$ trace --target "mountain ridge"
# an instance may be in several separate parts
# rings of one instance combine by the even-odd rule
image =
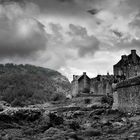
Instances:
[[[9,103],[13,106],[21,106],[33,104],[42,103],[51,101],[56,100],[60,100],[64,98],[70,91],[70,83],[68,79],[60,73],[54,70],[49,69],[47,68],[39,67],[32,65],[27,64],[23,65],[23,64],[18,65],[10,63],[6,63],[8,64],[0,64],[0,100],[3,100]]]

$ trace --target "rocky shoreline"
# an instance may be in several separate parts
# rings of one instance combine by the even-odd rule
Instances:
[[[134,140],[140,140],[140,133],[139,135],[140,128],[140,116],[135,114],[125,114],[117,110],[113,110],[107,103],[102,103],[95,98],[95,100],[98,102],[87,104],[80,103],[78,99],[67,100],[66,103],[56,103],[45,105],[39,105],[21,108],[14,108],[9,106],[1,105],[0,120],[0,140],[93,140]]]

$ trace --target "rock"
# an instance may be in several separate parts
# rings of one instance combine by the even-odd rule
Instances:
[[[89,116],[90,117],[97,115],[100,115],[104,113],[105,111],[105,109],[98,109],[96,110],[91,112]]]
[[[77,136],[76,132],[71,132],[67,134],[69,138],[74,139],[78,138],[77,137]]]
[[[91,127],[91,123],[88,122],[84,124],[83,127],[86,128],[86,129]]]
[[[62,133],[60,132],[62,131],[56,128],[52,127],[50,128],[44,132],[45,136],[50,137],[54,135]]]
[[[86,113],[83,111],[76,111],[74,112],[72,117],[75,118],[79,117],[84,115]]]
[[[74,106],[70,107],[72,106],[63,106],[65,107],[61,107],[57,108],[58,113],[59,112],[63,112],[74,111],[80,110],[80,107]]]
[[[108,119],[104,118],[103,119],[102,118],[100,122],[102,123],[100,124],[106,125],[108,123]]]
[[[6,107],[10,107],[11,105],[5,101],[0,101],[0,105],[6,108]]]
[[[113,97],[114,101],[112,107],[113,111],[114,110],[118,109],[119,104],[118,101],[118,95],[117,91],[114,91],[113,93]]]
[[[45,134],[44,139],[45,140],[46,137],[46,140],[65,140],[65,132],[64,131],[57,128],[52,127],[50,128],[49,129],[45,131],[44,136]]]
[[[10,107],[10,103],[9,105],[6,101],[0,101],[0,112],[4,111],[7,107]]]
[[[102,102],[95,102],[97,103],[93,103],[86,106],[89,107],[91,107],[93,109],[99,109],[105,107],[100,103]]]
[[[106,126],[104,125],[108,126],[112,126],[112,122],[108,120],[104,121],[103,120],[102,125]]]
[[[107,133],[110,134],[120,134],[124,133],[130,129],[132,125],[133,124],[130,124],[126,125],[114,127],[111,127],[108,131]]]
[[[73,121],[70,123],[69,124],[70,129],[76,130],[80,129],[80,126],[78,122],[74,121]]]
[[[100,117],[96,115],[91,118],[94,120],[99,121],[100,119]]]
[[[63,118],[54,113],[50,113],[49,115],[50,121],[50,122],[54,127],[54,125],[58,125],[63,124],[64,121]]]
[[[118,128],[124,126],[124,124],[120,122],[115,122],[111,124],[114,126],[112,127]]]
[[[8,107],[8,108],[1,112],[0,113],[0,121],[7,122],[18,122],[23,120],[28,121],[34,121],[38,119],[39,119],[40,115],[41,117],[42,112],[41,110],[37,108],[32,108],[34,109],[30,108],[16,108]]]
[[[128,137],[130,138],[134,138],[138,135],[135,133],[130,133],[132,134]]]
[[[77,135],[75,132],[72,132],[67,135],[68,136],[68,140],[84,140],[84,138],[82,138],[82,137]]]
[[[113,104],[113,97],[109,95],[106,95],[102,97],[101,102],[102,104],[107,103],[111,108]]]
[[[52,127],[52,123],[51,125],[49,114],[43,113],[43,114],[40,118],[38,124],[38,132],[42,132],[42,133],[51,127]]]
[[[83,107],[79,110],[84,111],[90,111],[94,110],[90,107],[89,107],[85,106],[87,107]]]
[[[64,112],[63,115],[66,119],[72,119],[73,117],[73,112],[71,111],[67,111],[69,112]]]
[[[106,112],[107,115],[113,114],[116,115],[114,114],[122,115],[122,112],[120,112],[117,110],[107,109]]]
[[[40,118],[40,124],[43,124],[41,125],[46,124],[50,124],[50,118],[49,113],[51,112],[45,111]]]
[[[128,119],[124,117],[120,119],[122,120],[122,121],[126,123],[127,121],[128,123]]]
[[[85,115],[85,112],[83,111],[77,110],[79,111],[72,111],[64,112],[63,115],[65,117],[68,119],[71,119],[80,117]]]
[[[91,137],[94,136],[100,136],[101,134],[102,133],[98,130],[90,129],[88,129],[84,131],[83,134],[85,136]]]

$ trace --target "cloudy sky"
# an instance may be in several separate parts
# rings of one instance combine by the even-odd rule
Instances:
[[[21,63],[26,63],[46,67],[57,70],[67,76],[71,80],[73,74],[81,74],[85,70],[91,78],[99,74],[105,74],[108,72],[112,73],[113,64],[117,63],[122,54],[129,54],[131,49],[137,49],[137,53],[140,54],[140,0],[0,0],[0,59],[1,63],[13,62],[18,64]]]

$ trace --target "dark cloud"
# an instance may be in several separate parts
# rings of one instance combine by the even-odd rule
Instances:
[[[128,42],[129,45],[128,46],[130,49],[133,48],[140,51],[140,39],[133,39],[129,44]]]
[[[27,57],[35,54],[40,51],[45,49],[46,47],[46,35],[44,30],[44,26],[38,21],[34,19],[25,13],[24,9],[18,4],[16,3],[8,3],[5,5],[1,4],[0,7],[0,57],[2,58],[17,57],[15,56],[22,57]]]
[[[116,45],[114,49],[109,51],[111,51],[112,54],[114,50],[115,51],[117,52],[118,51],[123,51],[130,52],[130,50],[135,49],[139,51],[140,53],[140,46],[139,48],[140,44],[140,39],[131,39],[133,40],[125,41],[123,40],[115,44]]]
[[[0,1],[1,4],[13,2],[19,3],[17,2],[25,2],[25,0],[0,0]]]
[[[59,0],[57,1],[63,2],[74,3],[76,1],[74,0]]]
[[[87,11],[90,7],[87,5],[83,5],[83,3],[82,3],[78,0],[32,0],[33,3],[37,5],[40,9],[40,10],[42,13],[43,14],[51,16],[56,16],[54,17],[60,16],[66,18],[71,18],[69,17],[76,18],[83,18],[87,19],[86,18],[91,16],[91,15],[87,13]]]
[[[133,28],[138,27],[139,29],[140,25],[140,18],[139,20],[140,17],[135,18],[131,23],[130,21],[129,26]]]
[[[93,37],[88,40],[91,42],[86,44],[88,45],[84,44],[80,44],[79,49],[79,56],[81,57],[89,55],[94,55],[96,51],[97,52],[99,49],[99,41],[95,38]]]
[[[132,0],[134,1],[130,0],[125,0],[127,1],[124,1],[127,5],[133,8],[139,8],[140,6],[140,1],[138,0]]]
[[[68,31],[65,31],[62,25],[59,24],[49,23],[48,29],[49,27],[51,31],[49,32],[47,36],[48,38],[47,46],[48,44],[46,55],[45,54],[43,60],[45,60],[47,67],[53,68],[59,70],[57,69],[66,68],[68,64],[68,63],[72,61],[76,61],[78,59],[84,58],[84,59],[88,58],[85,56],[91,56],[93,57],[95,53],[99,50],[99,40],[95,37],[93,35],[89,35],[86,28],[74,24],[70,24],[69,27]]]
[[[94,9],[86,11],[93,15],[95,15],[100,11],[97,9]]]
[[[88,35],[86,28],[79,26],[73,25],[75,24],[71,24],[69,25],[70,31],[68,33],[72,38],[71,45],[72,43],[73,47],[78,48],[78,53],[80,57],[83,57],[88,55],[92,55],[97,51],[99,50],[99,46],[100,42],[99,41],[96,37],[92,35]]]
[[[111,30],[115,35],[116,36],[120,38],[123,36],[123,33],[120,32],[116,30]]]
[[[84,27],[72,24],[70,24],[69,27],[70,30],[69,35],[74,36],[78,37],[76,36],[83,38],[87,36],[88,35],[87,32],[86,28],[84,28]]]

